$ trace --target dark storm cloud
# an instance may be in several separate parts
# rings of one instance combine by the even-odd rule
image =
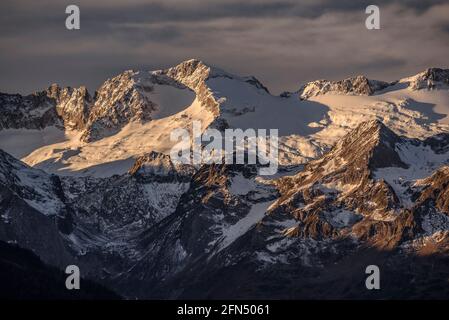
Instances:
[[[128,68],[152,69],[167,67],[188,58],[197,57],[232,72],[253,74],[259,77],[275,92],[295,89],[302,82],[319,78],[339,78],[356,74],[362,74],[387,80],[419,71],[430,65],[447,66],[448,46],[447,42],[449,5],[446,1],[423,1],[413,0],[393,1],[379,0],[374,2],[381,10],[382,30],[370,32],[364,28],[365,7],[373,1],[336,0],[265,0],[251,1],[223,0],[215,1],[193,0],[162,0],[152,1],[136,0],[120,1],[56,0],[26,1],[3,0],[0,4],[1,15],[0,24],[0,91],[27,92],[44,87],[53,81],[66,85],[87,84],[92,90],[108,77]],[[71,3],[79,5],[81,12],[81,31],[69,31],[64,28],[65,7]]]
[[[121,23],[131,22],[138,23],[174,22],[208,20],[230,17],[236,18],[243,17],[278,17],[294,16],[308,18],[315,18],[330,12],[338,12],[359,11],[374,3],[379,6],[397,4],[420,11],[424,11],[435,5],[445,3],[445,0],[379,0],[375,1],[369,0],[307,0],[303,1],[293,0],[275,0],[241,1],[231,0],[209,1],[200,0],[196,1],[183,0],[173,1],[108,1],[55,1],[3,0],[1,6],[3,10],[0,25],[14,30],[27,29],[31,27],[44,27],[58,23],[61,19],[60,14],[68,4],[78,4],[83,9],[83,22],[88,24]]]

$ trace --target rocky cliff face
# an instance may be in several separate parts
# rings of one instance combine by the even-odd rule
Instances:
[[[126,124],[133,121],[143,122],[152,120],[152,114],[160,107],[152,99],[152,93],[156,84],[166,85],[181,89],[188,88],[196,93],[196,98],[204,108],[216,116],[219,115],[219,106],[206,82],[209,78],[222,75],[220,71],[214,69],[197,60],[188,60],[172,68],[150,72],[134,71],[127,71],[120,75],[105,82],[97,92],[95,102],[89,117],[88,123],[82,137],[83,141],[89,142],[117,132]]]
[[[14,243],[21,247],[31,249],[44,261],[61,268],[71,261],[71,256],[67,244],[61,236],[66,232],[70,232],[71,229],[63,228],[62,222],[71,219],[71,209],[65,202],[64,194],[58,177],[49,175],[44,172],[29,167],[0,150],[0,239],[6,242]]]
[[[209,77],[220,74],[198,60],[193,59],[184,62],[172,68],[162,71],[170,77],[182,83],[193,90],[197,95],[199,101],[201,101],[202,105],[214,113],[218,115],[218,104],[213,98],[211,93],[205,82]]]
[[[439,212],[444,214],[449,215],[449,166],[443,166],[434,173],[434,174],[427,178],[419,181],[418,185],[421,189],[415,194],[416,198],[417,196],[416,205],[420,207],[423,206],[428,208],[433,206]]]
[[[155,93],[155,86],[166,86],[182,90],[190,90],[194,92],[197,100],[205,110],[217,118],[213,126],[223,130],[228,126],[224,119],[217,119],[221,112],[219,101],[206,81],[216,78],[228,78],[247,83],[268,93],[268,89],[261,84],[255,77],[239,77],[205,64],[201,60],[191,59],[169,69],[153,71],[140,71],[128,70],[106,81],[95,93],[92,98],[85,87],[75,88],[62,88],[55,84],[51,85],[48,89],[28,96],[1,94],[0,98],[2,117],[0,128],[13,128],[40,129],[50,126],[55,125],[62,129],[74,130],[82,132],[81,140],[89,143],[117,133],[126,125],[133,122],[143,123],[153,120],[153,115],[162,108],[158,103],[157,93]]]
[[[188,182],[195,171],[194,167],[190,165],[180,164],[176,164],[172,162],[170,156],[160,153],[155,152],[153,151],[138,158],[131,169],[129,170],[129,174],[140,181],[152,181],[161,182],[165,181],[172,182],[179,182],[183,181]]]
[[[85,87],[75,88],[66,87],[62,88],[53,83],[47,90],[31,94],[27,96],[6,94],[0,94],[1,115],[0,126],[0,130],[9,128],[16,129],[42,129],[48,126],[56,126],[60,128],[77,129],[83,129],[87,120],[87,116],[90,111],[90,107],[92,103],[92,99]]]
[[[388,87],[398,84],[404,84],[411,90],[432,89],[445,88],[449,85],[449,70],[438,68],[430,68],[414,76],[391,82],[387,82],[375,80],[371,80],[362,75],[337,81],[321,80],[312,81],[304,85],[295,93],[286,92],[281,95],[284,97],[288,97],[294,95],[298,95],[301,100],[306,100],[312,97],[328,94],[347,95],[371,95]]]
[[[99,89],[96,93],[95,102],[90,112],[85,131],[82,136],[82,140],[86,142],[90,142],[115,133],[125,125],[131,121],[150,121],[152,112],[156,110],[156,106],[145,93],[150,93],[153,89],[150,81],[146,82],[141,80],[148,80],[140,77],[138,72],[127,71],[106,81]]]
[[[377,121],[371,121],[362,124],[339,142],[336,146],[320,159],[313,161],[306,165],[304,170],[296,176],[283,178],[278,183],[281,193],[280,205],[293,205],[300,201],[307,201],[303,204],[307,212],[324,211],[332,211],[339,208],[349,211],[348,216],[359,214],[371,215],[379,212],[386,215],[398,208],[399,202],[397,197],[389,185],[385,181],[372,179],[374,170],[387,167],[404,167],[408,165],[403,163],[395,149],[396,144],[401,143],[401,139],[381,123]],[[299,216],[303,216],[304,209],[297,208]]]
[[[326,93],[341,94],[366,95],[370,95],[377,91],[382,90],[391,84],[385,82],[367,79],[365,76],[359,76],[337,81],[319,80],[310,82],[300,88],[297,93],[302,101],[314,96],[328,94]]]
[[[160,107],[153,94],[155,85],[162,85],[180,89],[189,89],[194,92],[199,103],[217,118],[212,126],[221,129],[229,127],[225,118],[219,115],[223,113],[221,106],[222,102],[207,82],[212,79],[221,78],[232,79],[249,84],[269,94],[268,89],[254,77],[239,77],[205,64],[201,60],[192,59],[183,62],[174,67],[163,70],[151,71],[138,71],[128,70],[117,76],[108,80],[98,89],[93,98],[85,87],[75,88],[62,88],[55,84],[51,85],[47,90],[26,96],[0,93],[1,115],[0,129],[15,128],[39,129],[54,125],[59,127],[83,132],[81,139],[86,142],[91,142],[116,133],[130,122],[145,122],[153,120],[153,115]],[[449,70],[437,68],[430,68],[414,76],[390,83],[369,79],[364,76],[357,76],[338,81],[319,80],[310,82],[302,86],[297,92],[291,93],[285,92],[281,96],[286,97],[297,95],[303,101],[315,96],[330,94],[347,95],[371,95],[390,86],[404,83],[412,90],[444,88],[449,84]]]
[[[214,95],[211,89],[207,84],[207,80],[218,78],[236,79],[240,81],[249,83],[259,89],[261,89],[268,93],[268,90],[259,80],[252,76],[248,77],[239,77],[226,72],[218,68],[212,67],[205,64],[201,61],[196,59],[190,59],[172,68],[162,71],[161,72],[174,79],[182,83],[193,90],[196,94],[197,98],[206,109],[211,111],[213,114],[218,115],[220,114],[219,102],[214,98]]]
[[[55,109],[55,101],[47,96],[45,92],[40,92],[26,96],[7,94],[0,94],[0,102],[2,106],[0,110],[1,115],[0,120],[0,129],[17,129],[21,128],[32,129],[41,129],[47,126],[54,126],[52,125],[62,126],[62,122]]]
[[[68,87],[62,88],[55,84],[54,84],[48,88],[46,92],[47,96],[55,100],[57,114],[62,118],[65,128],[72,130],[81,130],[85,128],[90,111],[93,103],[93,99],[90,95],[85,87],[75,88]]]
[[[449,69],[434,68],[430,68],[414,76],[408,78],[402,79],[398,82],[407,84],[411,90],[417,90],[426,89],[430,90],[440,88],[447,88],[449,85]]]
[[[403,199],[415,191],[422,195],[424,191],[414,186],[413,182],[417,177],[410,177],[411,181],[406,181],[406,174],[399,174],[398,181],[386,175],[394,169],[401,172],[418,171],[411,167],[417,163],[410,163],[401,150],[405,146],[414,146],[415,150],[428,146],[428,141],[411,140],[399,137],[377,120],[362,124],[338,143],[331,151],[322,158],[309,163],[304,170],[295,176],[283,178],[276,182],[282,194],[275,207],[279,210],[289,212],[301,222],[293,229],[289,230],[289,234],[296,236],[333,237],[350,234],[381,247],[396,246],[419,235],[424,228],[419,224],[413,204],[408,204]],[[448,161],[446,152],[434,169]],[[445,148],[446,142],[441,138],[439,148]]]

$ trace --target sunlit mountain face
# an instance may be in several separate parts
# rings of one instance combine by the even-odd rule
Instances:
[[[115,297],[112,291],[125,298],[262,298],[266,299],[319,298],[447,298],[449,229],[449,70],[434,68],[393,81],[380,81],[357,75],[341,80],[316,80],[276,96],[255,76],[239,76],[195,58],[161,70],[127,70],[107,80],[93,93],[83,86],[75,88],[52,84],[47,89],[27,95],[1,93],[0,99],[0,239],[4,250],[14,258],[31,263],[38,257],[52,270],[64,271],[67,265],[77,265],[86,279],[98,283],[86,296]],[[195,121],[200,123],[199,133],[213,132],[224,135],[227,130],[277,130],[277,171],[269,176],[260,173],[262,163],[231,163],[220,161],[213,163],[178,163],[171,152],[178,142],[170,135],[177,129],[193,135]],[[365,284],[367,265],[377,265],[382,271],[382,290],[367,291]]]

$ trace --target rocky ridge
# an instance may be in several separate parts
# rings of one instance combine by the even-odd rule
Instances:
[[[314,273],[324,273],[333,265],[343,266],[351,258],[355,267],[368,248],[390,253],[385,263],[396,264],[425,250],[429,254],[446,252],[449,228],[446,198],[447,188],[448,138],[442,135],[423,141],[398,136],[378,120],[363,123],[340,141],[334,148],[320,158],[309,163],[298,173],[272,180],[257,176],[257,167],[248,165],[205,165],[198,169],[173,165],[168,156],[152,152],[139,158],[127,174],[102,179],[71,177],[57,178],[26,166],[3,152],[0,205],[4,213],[0,222],[0,238],[33,250],[47,262],[57,266],[75,262],[87,271],[88,277],[96,279],[127,297],[156,298],[203,297],[225,297],[231,295],[235,286],[240,283],[239,297],[267,297],[259,286],[270,286],[270,297],[286,297],[289,285],[275,285],[281,281],[303,284]],[[385,169],[406,170],[414,168],[403,151],[411,147],[429,150],[442,157],[429,170],[443,166],[423,178],[406,181],[413,204],[407,206],[393,184],[381,177]],[[46,202],[57,198],[54,212],[39,211],[29,203],[31,193]],[[26,182],[27,192],[22,191],[24,181],[15,170],[40,178],[36,183]],[[30,223],[45,226],[44,234],[31,227]],[[44,244],[53,242],[52,248],[35,246],[37,242]],[[293,296],[300,297],[305,293],[299,290]],[[437,278],[446,274],[439,269]],[[311,295],[329,294],[312,291]],[[419,290],[427,290],[425,282]],[[294,265],[300,272],[291,270]]]

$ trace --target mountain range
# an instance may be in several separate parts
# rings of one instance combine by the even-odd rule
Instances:
[[[274,95],[254,76],[237,76],[194,59],[164,70],[148,71],[127,71],[106,81],[92,96],[86,88],[62,88],[55,84],[43,91],[24,96],[17,94],[0,94],[0,240],[11,246],[30,250],[46,264],[62,270],[68,265],[78,265],[83,276],[129,299],[261,298],[268,299],[448,298],[449,202],[449,70],[435,68],[392,82],[377,81],[358,76],[338,81],[318,80],[303,85],[296,91]],[[279,129],[279,171],[274,176],[259,176],[257,164],[225,164],[181,165],[173,162],[168,153],[174,144],[169,133],[176,128],[190,129],[193,120],[201,121],[203,129]],[[381,269],[382,290],[367,290],[365,268],[374,264]]]

